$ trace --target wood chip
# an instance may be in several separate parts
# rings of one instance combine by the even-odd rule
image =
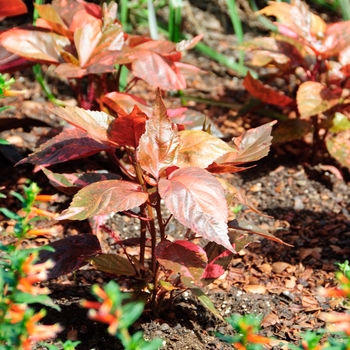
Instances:
[[[291,265],[285,262],[276,262],[272,264],[272,268],[273,272],[280,274],[281,273],[285,270],[290,266],[291,266]]]
[[[265,294],[266,292],[266,287],[262,285],[246,285],[245,287],[244,285],[244,290],[247,292],[258,294]]]

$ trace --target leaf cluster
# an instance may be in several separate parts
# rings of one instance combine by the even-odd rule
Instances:
[[[279,124],[274,133],[274,142],[285,142],[304,137],[309,132],[313,131],[314,153],[324,145],[332,156],[343,166],[350,168],[348,157],[349,149],[348,134],[350,127],[349,113],[350,41],[349,21],[328,24],[319,16],[311,12],[307,4],[301,1],[295,1],[290,4],[283,2],[272,2],[258,13],[274,17],[279,21],[275,23],[280,33],[266,37],[258,37],[244,43],[240,48],[246,51],[249,64],[259,69],[265,69],[265,78],[261,76],[261,81],[254,78],[248,73],[244,80],[244,85],[250,94],[264,103],[280,108],[283,121]],[[283,94],[275,88],[277,79],[286,87]],[[285,120],[285,114],[292,116],[289,120]]]

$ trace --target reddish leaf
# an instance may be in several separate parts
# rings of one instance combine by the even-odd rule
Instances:
[[[344,49],[350,45],[350,33],[349,29],[350,21],[343,21],[328,25],[324,33],[325,39],[324,37],[323,44],[319,52],[324,56],[329,57],[337,55]]]
[[[273,138],[272,143],[280,143],[287,142],[300,139],[312,130],[312,126],[309,121],[297,119],[290,119],[288,120],[279,122],[276,128],[274,129],[272,134]]]
[[[70,236],[60,240],[51,243],[47,246],[54,248],[54,252],[46,250],[42,250],[39,255],[39,260],[37,264],[42,263],[50,259],[55,263],[53,268],[49,272],[49,278],[56,278],[62,275],[67,274],[87,264],[89,259],[101,252],[100,244],[96,236],[91,234],[80,234],[78,235]]]
[[[185,130],[180,132],[180,145],[178,151],[178,156],[175,165],[179,167],[196,166],[201,168],[205,168],[208,166],[221,156],[230,152],[235,152],[227,143],[216,137],[215,137],[204,131],[198,130]]]
[[[253,224],[245,220],[240,220],[239,222],[236,220],[230,220],[228,224],[229,228],[232,229],[243,232],[257,235],[270,240],[292,247],[292,245],[286,243],[265,230],[262,229],[256,225]]]
[[[181,281],[186,287],[191,288],[201,285],[201,278],[207,263],[207,257],[205,251],[197,245],[191,242],[182,240],[178,240],[174,242],[171,242],[167,240],[163,240],[156,246],[155,255],[160,264],[161,264],[167,269],[172,271],[172,272],[180,274]]]
[[[152,112],[152,108],[148,106],[146,102],[140,98],[136,96],[125,93],[112,92],[107,94],[102,97],[102,102],[107,105],[107,106],[118,114],[123,115],[131,113],[133,110],[135,105],[144,113],[149,116]]]
[[[222,245],[228,249],[234,251],[229,241],[227,234],[228,230],[227,225],[228,212],[224,190],[220,183],[215,177],[205,170],[194,167],[188,167],[173,171],[167,179],[162,178],[159,182],[159,194],[164,200],[166,206],[169,210],[180,223],[207,239]]]
[[[191,39],[187,40],[183,40],[180,42],[176,44],[176,51],[183,51],[188,50],[194,48],[203,37],[205,35],[201,34],[196,36]]]
[[[17,163],[17,165],[25,163],[30,163],[46,167],[55,164],[65,162],[69,160],[77,159],[86,157],[104,150],[108,150],[108,147],[87,136],[85,132],[79,129],[73,128],[75,129],[66,129],[59,134],[43,144],[30,155],[26,158]]]
[[[139,206],[145,202],[148,198],[148,193],[142,191],[142,187],[138,184],[127,181],[119,180],[107,180],[91,184],[83,188],[74,196],[69,208],[63,211],[57,219],[62,220],[68,219],[73,220],[83,220],[90,217],[98,215],[108,215],[113,212],[125,211]]]
[[[54,173],[49,170],[43,167],[42,170],[48,178],[51,185],[52,185],[59,190],[67,194],[72,195],[78,192],[82,188],[92,183],[108,180],[112,180],[121,179],[121,176],[116,174],[108,173],[91,172],[87,173],[80,173],[64,174]]]
[[[65,37],[54,33],[44,32],[15,28],[4,32],[0,36],[0,43],[9,51],[15,53],[29,60],[32,60],[36,62],[57,64],[63,61],[60,53],[64,47],[70,45],[70,41]],[[21,46],[17,44],[21,42]]]
[[[8,17],[15,16],[27,13],[27,8],[25,4],[20,0],[11,0],[11,3],[7,0],[0,0],[0,18],[4,17]]]
[[[301,118],[307,118],[318,114],[324,112],[338,104],[340,99],[342,90],[340,89],[332,90],[325,86],[320,83],[311,81],[307,81],[300,85],[297,93],[297,103],[299,111]]]
[[[179,142],[179,138],[177,128],[169,119],[164,103],[158,90],[155,103],[153,109],[153,114],[146,123],[146,130],[140,139],[137,153],[137,157],[142,169],[153,175],[157,179],[158,179],[162,171],[173,164],[174,160],[176,159]]]
[[[86,110],[82,108],[74,107],[57,107],[53,109],[56,114],[68,122],[77,127],[85,131],[89,136],[97,141],[108,145],[114,147],[119,146],[108,138],[107,131],[110,125],[115,118],[103,112]]]
[[[350,171],[350,132],[349,130],[338,133],[334,136],[328,137],[326,141],[326,144],[328,152],[343,166],[349,169]]]
[[[158,54],[148,50],[138,49],[135,55],[139,58],[131,63],[132,72],[135,76],[145,81],[152,86],[156,86],[163,90],[169,91],[170,90],[182,90],[186,88],[186,82],[181,72],[174,63]]]
[[[209,262],[202,276],[203,282],[203,283],[208,284],[212,282],[216,279],[223,275],[226,271],[228,266],[232,260],[232,252],[213,242],[209,242],[204,248],[205,252],[207,253]],[[209,254],[213,255],[210,261]]]
[[[251,168],[255,166],[245,167],[238,167],[237,165],[228,163],[218,164],[215,162],[214,162],[206,168],[206,170],[213,174],[231,173],[240,172]]]
[[[260,126],[259,127],[250,129],[237,138],[234,138],[230,145],[238,151],[228,153],[216,160],[216,163],[222,164],[223,163],[232,163],[231,165],[244,163],[256,161],[264,157],[268,154],[270,148],[272,137],[271,138],[272,127],[277,121],[273,121]]]
[[[138,147],[140,138],[145,132],[146,127],[145,126],[147,118],[147,115],[144,113],[135,105],[131,113],[127,115],[119,117],[112,122],[108,130],[108,137],[112,142],[120,145],[121,146],[130,146],[136,148]]]
[[[94,257],[89,261],[97,270],[105,272],[111,274],[115,275],[130,276],[134,276],[136,273],[134,266],[130,262],[129,260],[125,258],[115,254],[101,254]]]
[[[247,90],[251,94],[255,97],[259,99],[263,102],[279,106],[287,106],[293,103],[294,100],[278,91],[274,90],[270,87],[266,86],[258,80],[253,78],[249,72],[248,72],[244,80],[243,85]]]

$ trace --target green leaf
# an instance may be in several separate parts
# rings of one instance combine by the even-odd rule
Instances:
[[[331,155],[333,157],[343,166],[349,169],[350,171],[350,132],[348,129],[347,131],[343,131],[332,137],[327,138],[326,142],[326,146],[328,151]]]
[[[50,307],[58,311],[62,309],[58,306],[60,305],[55,304],[51,298],[47,295],[41,294],[43,295],[32,295],[27,293],[17,292],[16,293],[16,302],[26,304],[39,303],[42,305]]]
[[[349,130],[350,128],[350,122],[349,117],[339,112],[336,112],[332,122],[333,124],[333,125],[330,129],[330,131],[336,133],[342,131]]]
[[[135,269],[131,263],[127,259],[115,254],[102,254],[91,258],[90,262],[96,269],[104,272],[116,275],[133,276],[136,274]]]
[[[11,211],[6,208],[0,208],[0,212],[6,216],[7,218],[18,221],[19,219],[20,221],[21,217],[15,213]]]
[[[208,296],[204,293],[202,289],[198,288],[191,288],[192,293],[196,296],[205,307],[217,317],[221,320],[223,320],[223,318],[215,307],[214,305]]]

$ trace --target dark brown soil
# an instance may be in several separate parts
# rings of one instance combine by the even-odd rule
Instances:
[[[226,274],[207,288],[207,293],[224,318],[234,313],[242,314],[254,314],[262,318],[262,334],[277,339],[273,349],[282,349],[285,343],[297,344],[304,332],[317,329],[323,326],[322,313],[342,309],[342,300],[329,300],[318,295],[318,288],[334,285],[335,263],[350,259],[350,204],[349,173],[341,168],[325,155],[321,155],[320,164],[313,166],[309,164],[308,145],[300,141],[280,146],[273,146],[268,157],[261,160],[253,169],[229,177],[233,184],[244,189],[248,197],[259,210],[273,218],[255,215],[244,208],[238,213],[238,218],[245,218],[265,229],[271,229],[275,235],[294,247],[289,247],[257,237],[256,241],[234,257]],[[0,117],[0,136],[9,140],[13,146],[0,146],[1,177],[0,184],[6,186],[5,195],[12,190],[18,191],[27,179],[38,182],[44,193],[57,193],[41,172],[34,173],[31,165],[12,166],[40,143],[59,132],[62,123],[48,110],[50,106],[30,70],[14,73],[17,80],[15,87],[28,89],[24,98],[2,100],[1,104],[14,105],[15,109],[2,113]],[[133,327],[134,331],[142,328],[146,339],[158,337],[165,340],[165,349],[232,349],[231,345],[218,340],[214,332],[232,334],[232,329],[228,324],[217,319],[190,294],[186,292],[176,297],[170,307],[154,318],[148,309]],[[104,325],[89,320],[84,309],[79,307],[80,299],[90,298],[90,286],[95,283],[104,283],[111,278],[87,266],[77,272],[49,282],[52,297],[62,308],[61,313],[50,309],[44,322],[50,323],[59,322],[65,329],[60,335],[60,339],[81,340],[78,350],[94,350],[122,349],[120,343],[108,334]],[[198,54],[190,53],[185,60],[209,72],[189,77],[188,95],[218,100],[232,104],[232,109],[198,102],[189,101],[188,106],[209,116],[222,133],[229,137],[238,135],[248,128],[270,120],[253,115],[235,119],[236,110],[248,97],[234,73]],[[200,23],[211,23],[218,28],[202,28],[206,35],[206,42],[227,55],[233,54],[234,36],[224,34],[223,24],[212,14],[195,9],[195,16],[189,18],[186,28],[195,27],[188,24],[199,16],[204,16]],[[67,171],[91,169],[103,162],[100,157],[93,157],[59,166]],[[70,100],[74,98],[67,86],[48,71],[49,83],[60,99]],[[108,221],[110,226],[121,233],[126,226],[129,237],[133,234],[135,223],[120,216],[115,216]],[[62,227],[62,232],[55,237],[90,232],[89,223],[73,223]],[[152,102],[154,93],[141,84],[135,90],[144,98]],[[9,195],[0,205],[13,210],[19,209],[18,203]],[[69,197],[62,197],[63,202],[47,208],[58,212],[69,205]],[[170,97],[165,100],[168,106],[179,106],[179,100]],[[0,232],[8,228],[8,222],[1,216]],[[107,239],[100,243],[105,251],[112,249]],[[338,179],[335,167],[341,170],[344,179]],[[171,235],[177,235],[179,228],[175,227]],[[128,285],[128,281],[116,280],[123,285]],[[11,126],[9,131],[5,119]],[[44,239],[37,243],[47,243]]]

